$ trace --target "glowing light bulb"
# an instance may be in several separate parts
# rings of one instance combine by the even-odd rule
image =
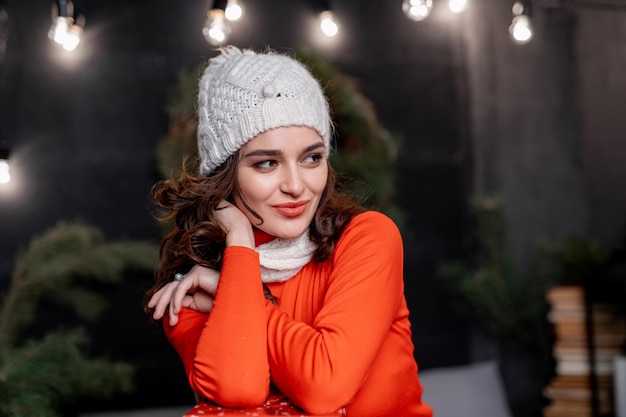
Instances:
[[[467,6],[467,1],[469,0],[449,0],[448,6],[450,10],[454,13],[459,13],[465,10]]]
[[[73,51],[77,47],[81,40],[82,28],[78,25],[72,25],[66,35],[62,43],[63,48],[68,51]]]
[[[322,31],[326,36],[330,37],[334,37],[339,32],[339,27],[336,21],[335,21],[333,13],[327,10],[320,13],[320,27]]]
[[[224,10],[218,9],[213,9],[207,13],[208,17],[202,30],[204,36],[206,41],[213,45],[221,45],[226,41],[231,31],[229,26],[225,20],[225,14]]]
[[[519,15],[514,18],[510,27],[509,26],[509,30],[514,40],[518,43],[523,44],[529,42],[533,38],[534,34],[531,22],[528,16],[524,15]]]
[[[84,26],[85,20],[84,15],[79,15],[75,20],[74,18],[65,16],[58,16],[53,19],[52,25],[48,33],[48,37],[61,46],[67,51],[72,51],[77,47],[80,42]]]
[[[524,13],[524,5],[522,2],[518,1],[514,3],[514,4],[512,7],[512,12],[515,17]]]
[[[8,160],[0,159],[0,184],[5,184],[10,182],[11,177],[10,176]]]
[[[57,17],[54,21],[48,33],[48,37],[58,44],[63,44],[69,30],[71,22],[71,18],[63,17]]]
[[[415,21],[420,21],[425,19],[430,14],[432,7],[432,0],[404,0],[402,6],[403,11],[406,16]]]
[[[225,18],[231,21],[236,21],[240,19],[244,14],[244,10],[243,6],[241,2],[237,0],[229,0],[225,10]]]

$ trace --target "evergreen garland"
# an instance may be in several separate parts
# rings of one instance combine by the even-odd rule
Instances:
[[[403,223],[403,213],[395,204],[395,174],[394,169],[399,147],[399,140],[383,127],[377,117],[373,103],[360,91],[355,80],[338,70],[327,61],[309,49],[301,48],[296,51],[296,58],[306,65],[321,83],[329,100],[335,127],[334,145],[335,151],[331,156],[331,163],[338,171],[346,183],[346,191],[363,201],[364,206],[385,212],[399,224]]]
[[[458,301],[457,306],[487,333],[502,341],[507,340],[541,357],[545,357],[549,349],[545,325],[545,320],[548,307],[545,297],[547,291],[554,283],[551,270],[554,265],[545,261],[549,258],[538,257],[530,269],[528,276],[522,276],[507,248],[504,204],[498,197],[474,201],[470,207],[474,223],[474,250],[470,259],[466,261],[459,260],[442,262],[438,265],[437,276]]]
[[[439,263],[437,273],[439,278],[459,301],[458,306],[466,313],[485,331],[498,339],[511,341],[530,352],[544,356],[551,346],[546,333],[546,316],[548,308],[546,297],[548,290],[555,285],[582,285],[589,286],[589,282],[601,281],[601,273],[609,258],[609,248],[575,236],[569,236],[557,243],[541,242],[538,246],[527,270],[516,265],[507,249],[505,206],[500,198],[486,198],[472,202],[471,211],[473,218],[475,249],[470,260],[464,261],[458,260]]]
[[[500,198],[487,198],[474,201],[471,205],[474,233],[474,247],[469,259],[442,262],[438,265],[437,274],[457,302],[456,306],[486,333],[490,335],[504,347],[514,348],[517,353],[522,352],[531,359],[530,365],[535,377],[540,378],[543,388],[554,375],[554,365],[552,353],[553,337],[547,318],[549,306],[545,297],[550,288],[556,285],[583,285],[587,282],[602,287],[607,282],[598,282],[609,255],[608,248],[578,237],[569,236],[559,243],[540,242],[528,268],[522,268],[514,262],[507,248],[505,206]],[[510,404],[514,416],[519,417],[540,415],[546,398],[539,392],[534,395]],[[505,373],[505,382],[518,376]]]
[[[27,250],[17,256],[9,288],[0,300],[0,417],[48,417],[59,416],[61,406],[80,396],[107,396],[117,392],[129,392],[132,388],[133,367],[127,363],[88,358],[81,352],[89,340],[84,329],[64,330],[53,330],[40,339],[21,340],[24,332],[37,318],[37,309],[40,302],[46,300],[70,309],[79,317],[88,321],[96,320],[106,307],[106,300],[89,287],[90,283],[111,284],[118,282],[127,268],[154,270],[158,247],[148,242],[107,242],[100,230],[82,224],[62,222],[45,233],[32,239]]]
[[[401,226],[404,221],[403,212],[394,203],[395,180],[394,167],[400,141],[380,125],[371,101],[360,92],[354,80],[336,69],[329,63],[311,51],[301,48],[296,51],[294,57],[305,64],[322,85],[328,98],[335,125],[335,134],[333,138],[334,151],[331,155],[331,163],[338,172],[341,186],[365,206],[386,213]],[[159,171],[164,178],[174,178],[179,175],[183,158],[187,161],[187,166],[193,173],[197,168],[197,146],[196,142],[197,116],[195,110],[198,80],[205,66],[204,63],[188,70],[181,70],[178,75],[178,82],[171,92],[167,112],[170,121],[169,132],[157,144],[157,157]]]

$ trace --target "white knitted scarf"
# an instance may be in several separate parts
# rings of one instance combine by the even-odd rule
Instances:
[[[276,238],[264,244],[257,246],[256,250],[259,254],[260,258],[262,281],[265,283],[284,282],[291,278],[295,275],[312,259],[316,246],[309,238],[308,229],[305,233],[294,239],[286,239]]]

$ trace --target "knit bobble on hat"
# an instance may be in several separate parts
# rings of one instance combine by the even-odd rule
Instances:
[[[302,64],[290,57],[271,52],[258,54],[250,50],[241,50],[233,46],[220,49],[220,54],[211,60],[200,79],[198,98],[198,148],[200,160],[200,174],[206,177],[250,140],[259,134],[274,128],[290,126],[307,126],[317,131],[323,140],[327,155],[330,151],[331,121],[328,103],[318,82]]]

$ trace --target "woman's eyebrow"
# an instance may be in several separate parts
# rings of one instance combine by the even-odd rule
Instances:
[[[257,156],[277,156],[281,154],[281,150],[261,149],[257,149],[245,154],[244,158],[248,157]]]
[[[311,151],[316,150],[319,148],[324,148],[324,146],[323,142],[318,142],[306,148],[303,152],[304,153],[310,152]]]
[[[277,156],[283,153],[279,150],[267,149],[256,149],[244,154],[243,158],[258,156]],[[319,142],[305,148],[302,153],[306,153],[320,148],[324,148],[323,142]]]

